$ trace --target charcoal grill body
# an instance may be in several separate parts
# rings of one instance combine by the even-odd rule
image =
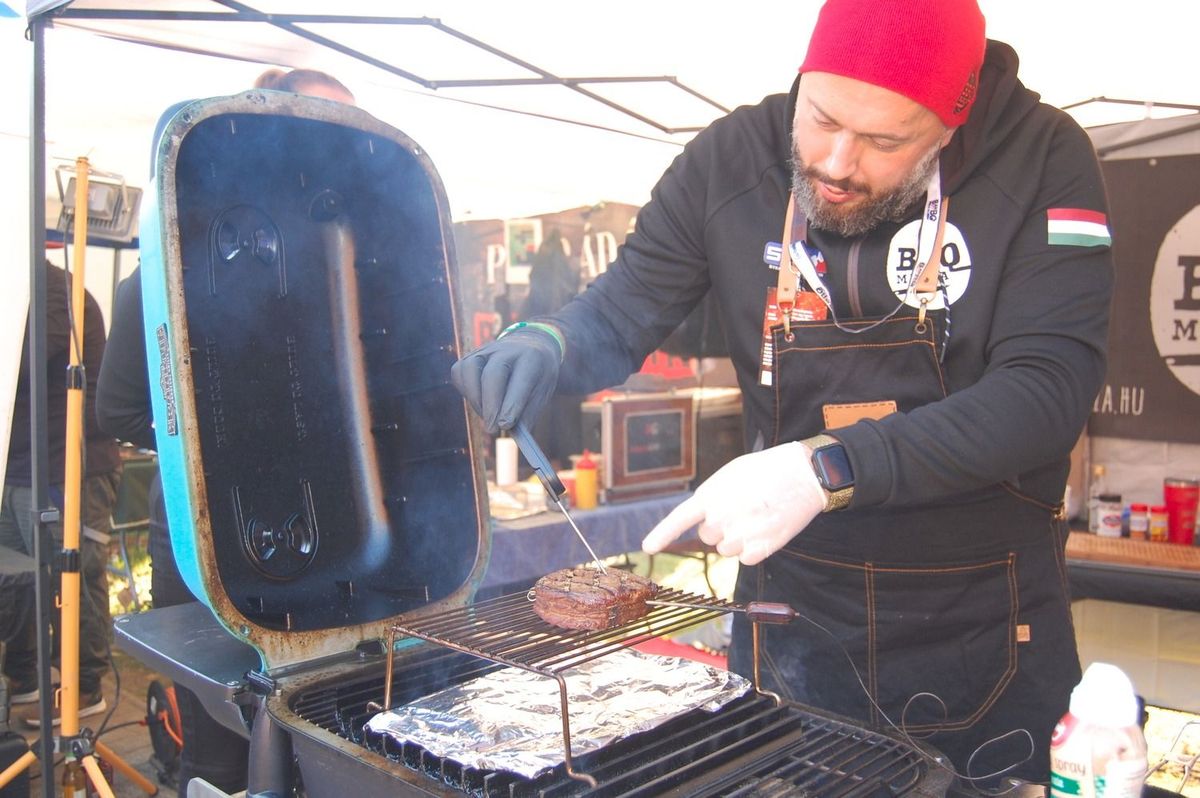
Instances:
[[[452,240],[444,192],[431,162],[414,142],[361,110],[313,98],[263,91],[187,104],[167,123],[156,156],[156,183],[143,209],[141,230],[144,313],[159,458],[173,544],[182,575],[203,603],[123,617],[115,626],[122,647],[198,694],[214,717],[250,738],[250,795],[288,795],[299,782],[312,798],[414,795],[843,795],[944,794],[942,774],[915,745],[755,693],[713,714],[690,714],[657,731],[631,737],[579,758],[578,765],[599,780],[594,789],[559,768],[531,781],[510,774],[474,772],[406,744],[367,736],[362,726],[383,700],[389,630],[469,610],[486,568],[490,545],[481,435],[447,377],[464,339]],[[489,657],[411,636],[396,644],[391,683],[393,705],[501,667]]]

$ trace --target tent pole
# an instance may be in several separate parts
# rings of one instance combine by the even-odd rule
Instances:
[[[32,521],[36,575],[36,620],[38,627],[38,652],[40,696],[40,713],[44,729],[51,729],[47,722],[53,714],[50,665],[51,655],[49,631],[53,610],[52,552],[45,527],[55,519],[57,512],[48,501],[48,452],[45,355],[46,295],[44,260],[45,256],[45,25],[43,17],[30,18],[28,33],[32,46],[32,81],[30,119],[30,292],[28,332],[31,419]],[[40,736],[38,758],[41,765],[41,790],[45,798],[53,798],[57,786],[54,779],[54,735],[47,733]]]

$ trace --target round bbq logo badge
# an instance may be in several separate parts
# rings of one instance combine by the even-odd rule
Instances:
[[[920,220],[914,220],[904,226],[894,235],[889,247],[887,262],[887,278],[898,299],[907,297],[906,304],[915,308],[920,305],[915,294],[908,294],[909,285],[916,279],[915,269],[917,261],[918,234],[921,226]],[[965,293],[970,279],[971,259],[967,245],[960,231],[953,223],[947,222],[940,254],[939,285],[945,288],[944,294],[952,305]],[[943,292],[939,290],[929,306],[930,310],[944,308]]]
[[[1176,378],[1194,393],[1200,395],[1200,206],[1196,206],[1182,217],[1167,234],[1160,247],[1156,260],[1150,290],[1150,312],[1153,335],[1158,352],[1164,363]]]

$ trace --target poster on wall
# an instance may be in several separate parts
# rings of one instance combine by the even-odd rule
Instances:
[[[530,298],[546,285],[533,285],[548,271],[537,268],[552,260],[570,272],[572,290],[556,304],[555,309],[601,274],[616,256],[617,249],[634,223],[639,207],[615,202],[604,202],[596,205],[575,208],[519,219],[489,219],[458,222],[453,226],[464,313],[470,322],[468,347],[478,346],[491,340],[509,324],[530,314],[552,312],[544,308],[532,309]]]
[[[526,284],[529,280],[529,268],[535,255],[542,243],[542,219],[513,219],[505,221],[505,242],[508,269],[507,280],[509,284]]]
[[[1116,274],[1109,342],[1109,363],[1104,385],[1095,401],[1088,428],[1091,435],[1200,444],[1200,311],[1200,154],[1101,161],[1109,198]]]

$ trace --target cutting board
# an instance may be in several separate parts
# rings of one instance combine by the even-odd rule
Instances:
[[[1185,545],[1118,538],[1108,538],[1085,532],[1072,532],[1069,537],[1066,552],[1068,559],[1096,561],[1133,566],[1173,569],[1192,572],[1200,572],[1200,548]]]

